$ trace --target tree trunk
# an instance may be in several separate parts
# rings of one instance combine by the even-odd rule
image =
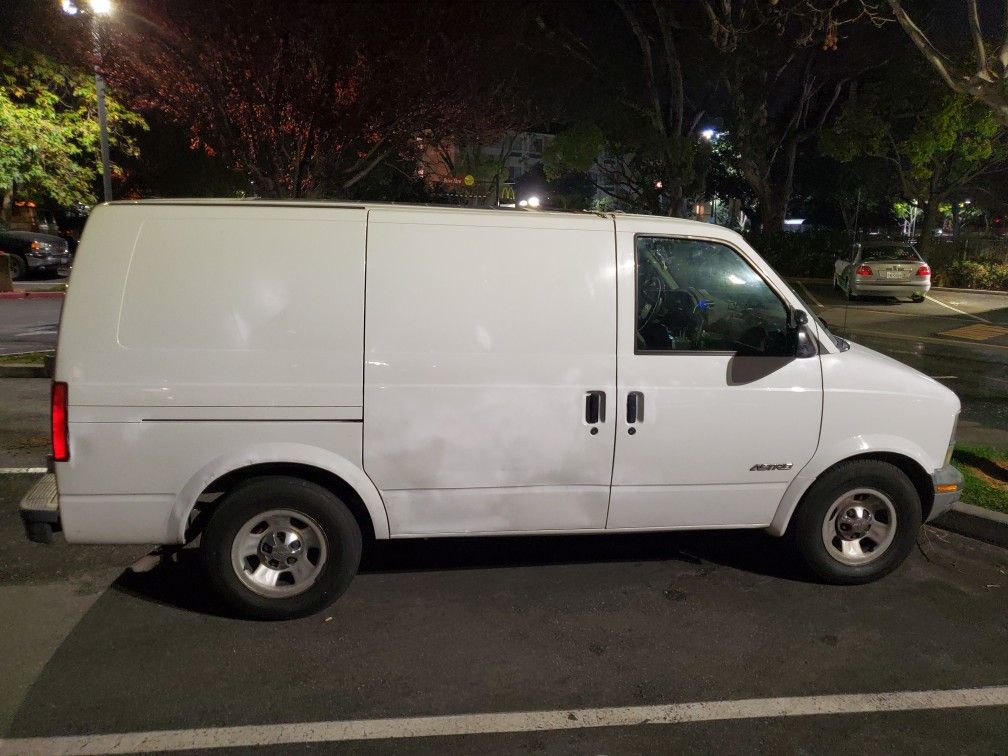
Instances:
[[[764,191],[760,193],[760,206],[759,211],[761,222],[761,229],[765,232],[779,232],[783,230],[789,196],[781,196],[782,192],[778,188],[771,185],[766,185]]]
[[[933,238],[933,231],[936,225],[937,213],[937,200],[933,200],[924,204],[917,227],[919,230],[919,246],[922,251],[927,249],[932,244]]]
[[[14,193],[14,184],[13,179],[8,186],[4,188],[4,192],[2,196],[2,206],[0,206],[0,220],[7,222],[9,222],[12,216],[13,201]]]

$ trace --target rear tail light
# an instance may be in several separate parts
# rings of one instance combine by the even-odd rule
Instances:
[[[916,276],[921,277],[931,276],[931,268],[927,265],[921,265],[917,271]]]
[[[856,275],[861,276],[871,276],[873,272],[872,271],[871,267],[865,264],[861,264],[856,270]]]
[[[68,385],[64,382],[53,382],[51,392],[51,414],[52,448],[54,461],[67,461],[69,457],[67,403],[68,405]]]

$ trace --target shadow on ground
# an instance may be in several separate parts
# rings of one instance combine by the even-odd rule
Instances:
[[[397,540],[373,543],[365,549],[360,574],[387,574],[435,571],[520,568],[530,566],[672,561],[695,566],[701,571],[713,569],[713,565],[726,566],[758,575],[808,583],[811,578],[783,540],[770,537],[761,531],[705,531],[701,532],[563,536],[455,538]],[[126,570],[112,586],[114,590],[151,602],[214,616],[230,616],[205,579],[198,549],[188,548],[165,556],[148,571]]]

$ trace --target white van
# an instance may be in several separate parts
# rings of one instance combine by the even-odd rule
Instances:
[[[226,600],[246,615],[275,619],[314,612],[342,594],[357,569],[363,545],[373,539],[757,527],[790,539],[818,577],[840,583],[863,583],[891,571],[910,551],[921,523],[949,508],[959,495],[961,476],[948,464],[960,401],[941,384],[897,362],[832,335],[742,237],[722,227],[669,218],[306,202],[150,201],[102,205],[93,212],[83,235],[62,317],[53,393],[54,481],[45,477],[21,504],[31,538],[44,540],[59,528],[70,543],[187,543],[199,537],[210,579]]]

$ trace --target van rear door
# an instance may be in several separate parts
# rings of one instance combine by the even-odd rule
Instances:
[[[385,499],[392,536],[461,533],[539,532],[605,528],[614,440],[612,403],[615,389],[615,257],[613,220],[601,217],[387,208],[369,211],[366,274],[364,465]]]

